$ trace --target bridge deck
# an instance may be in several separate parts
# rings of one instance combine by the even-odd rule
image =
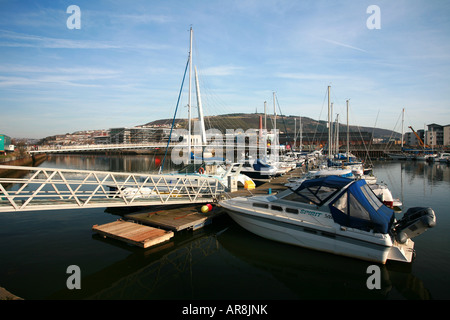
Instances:
[[[225,186],[217,179],[198,175],[185,175],[129,173],[78,170],[32,167],[6,166],[0,165],[0,169],[16,170],[22,173],[23,178],[0,178],[0,212],[63,209],[75,208],[148,206],[166,204],[190,204],[210,202],[215,201],[223,195],[226,190]]]

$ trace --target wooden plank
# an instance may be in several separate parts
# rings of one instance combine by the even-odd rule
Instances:
[[[223,213],[220,207],[213,207],[213,210],[206,213],[201,213],[201,205],[187,207],[166,209],[165,210],[153,211],[145,210],[124,216],[128,219],[134,220],[146,225],[154,226],[175,231],[179,231],[187,229],[196,229],[206,224],[215,217]]]
[[[142,225],[136,223],[120,220],[119,220],[99,226],[95,224],[91,229],[104,236],[123,241],[143,248],[147,248],[166,241],[173,237],[174,233],[173,232]]]

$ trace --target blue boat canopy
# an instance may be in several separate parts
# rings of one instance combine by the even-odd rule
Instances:
[[[353,179],[335,175],[326,176],[314,179],[305,180],[297,189],[293,190],[296,194],[300,196],[308,202],[311,202],[319,206],[321,206],[331,198],[334,196],[343,188],[354,181]]]
[[[257,171],[263,171],[261,170],[272,168],[272,166],[268,164],[264,163],[259,159],[257,159],[253,165],[253,168]]]
[[[376,196],[367,184],[365,180],[358,180],[353,183],[333,201],[329,205],[331,213],[335,222],[343,226],[355,228],[367,231],[373,230],[380,233],[388,233],[394,221],[394,211],[383,204]]]

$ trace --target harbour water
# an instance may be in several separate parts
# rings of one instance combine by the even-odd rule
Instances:
[[[209,299],[226,300],[247,299],[252,300],[343,299],[450,299],[450,218],[448,213],[450,205],[450,165],[436,163],[387,161],[374,163],[374,172],[378,179],[388,185],[394,196],[403,201],[403,207],[428,206],[436,210],[437,226],[414,239],[417,255],[412,264],[390,263],[381,267],[381,289],[367,288],[368,275],[367,270],[371,263],[291,246],[264,239],[245,231],[225,215],[216,219],[212,224],[196,231],[185,231],[178,233],[170,241],[155,248],[144,249],[127,245],[111,239],[103,239],[91,230],[93,225],[106,223],[120,219],[120,213],[105,208],[6,213],[0,214],[0,286],[25,299],[107,299],[186,300]],[[160,159],[147,156],[58,155],[49,157],[41,166],[80,169],[135,172],[155,171]],[[72,265],[79,266],[81,273],[81,289],[68,289],[66,283],[69,276],[66,269]]]

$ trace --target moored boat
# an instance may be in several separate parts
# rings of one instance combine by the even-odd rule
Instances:
[[[375,195],[364,180],[356,180],[335,176],[330,176],[304,181],[296,190],[289,189],[276,195],[245,197],[239,197],[221,201],[220,204],[237,223],[249,231],[269,239],[308,248],[384,264],[389,260],[412,262],[414,251],[414,243],[411,239],[435,225],[436,221],[434,211],[429,208],[415,208],[405,213],[403,218],[397,221],[393,210],[384,205]]]

